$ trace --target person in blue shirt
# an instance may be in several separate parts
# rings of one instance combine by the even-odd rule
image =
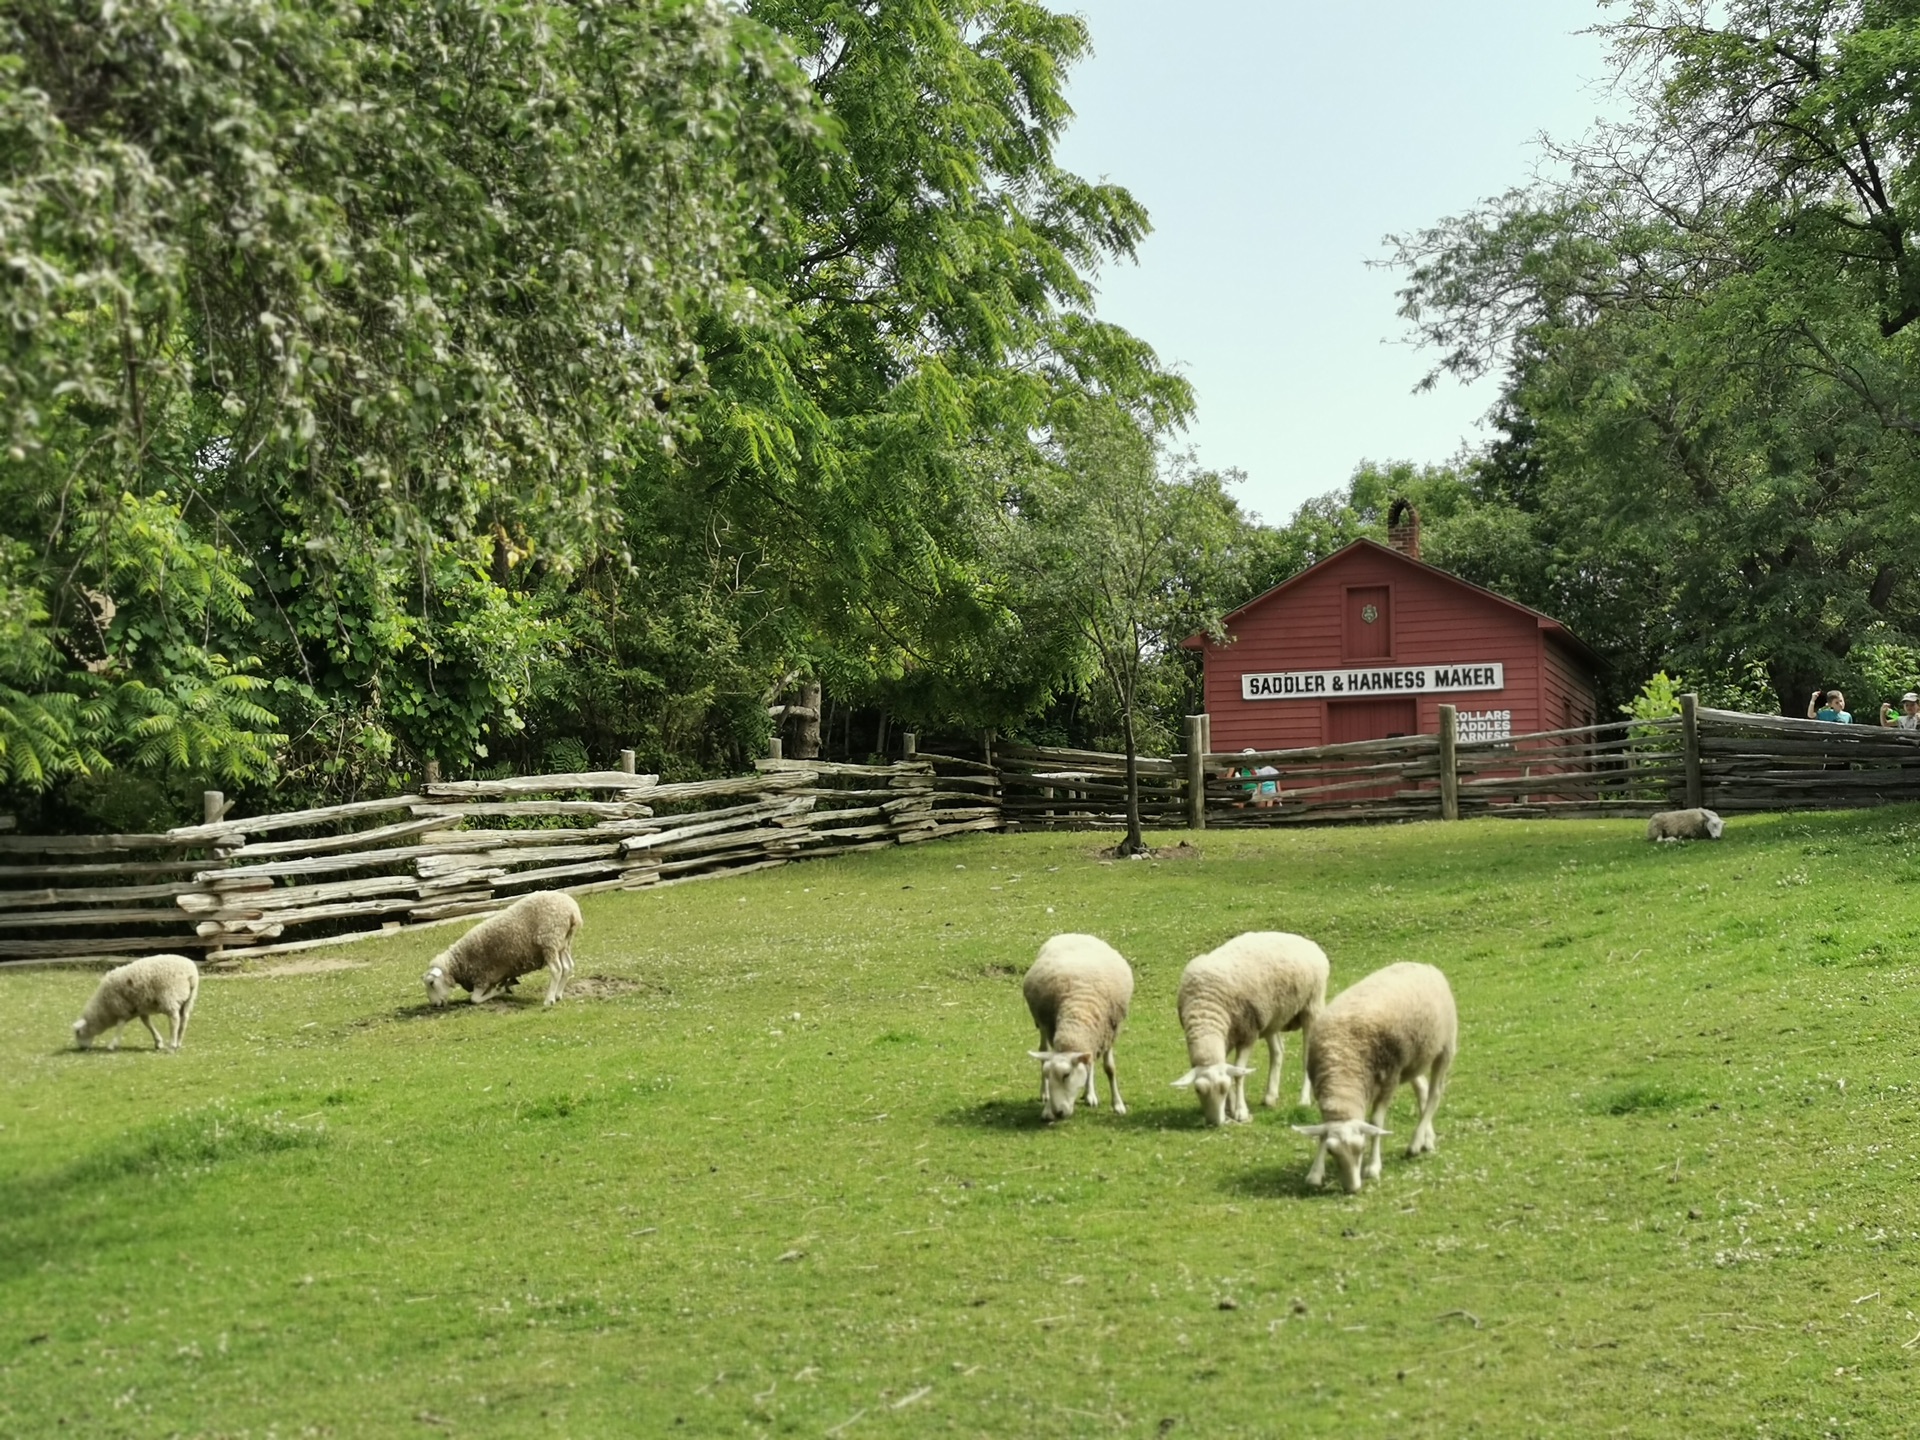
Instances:
[[[1852,717],[1845,707],[1846,703],[1843,692],[1835,688],[1825,692],[1825,704],[1821,706],[1822,691],[1816,690],[1810,699],[1806,717],[1832,723],[1852,724]]]

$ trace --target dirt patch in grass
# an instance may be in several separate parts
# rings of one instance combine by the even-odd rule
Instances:
[[[568,982],[564,1001],[579,999],[605,999],[645,990],[656,990],[664,992],[664,987],[646,984],[633,978],[601,974],[574,977]]]

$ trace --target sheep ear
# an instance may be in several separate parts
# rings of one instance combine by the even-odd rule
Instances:
[[[1186,1088],[1193,1085],[1198,1073],[1197,1069],[1191,1069],[1181,1077],[1170,1083],[1173,1088]]]
[[[1291,1128],[1298,1133],[1316,1139],[1325,1138],[1330,1131],[1334,1127],[1325,1123],[1313,1125],[1294,1124]]]
[[[1231,1064],[1227,1066],[1227,1073],[1234,1078],[1242,1078],[1254,1074],[1254,1067]]]
[[[1357,1127],[1362,1134],[1370,1138],[1379,1137],[1386,1137],[1391,1135],[1391,1131],[1366,1122],[1357,1122]]]
[[[1028,1054],[1030,1058],[1043,1062],[1043,1063],[1052,1058],[1054,1052],[1048,1051],[1035,1051],[1029,1050]]]

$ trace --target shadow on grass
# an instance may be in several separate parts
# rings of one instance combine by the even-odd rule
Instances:
[[[1223,1179],[1221,1188],[1228,1193],[1245,1198],[1263,1200],[1339,1197],[1345,1194],[1337,1183],[1322,1187],[1310,1186],[1304,1178],[1312,1158],[1310,1145],[1297,1160],[1291,1163],[1262,1165],[1235,1173]]]
[[[1159,1106],[1143,1110],[1133,1105],[1125,1116],[1115,1117],[1105,1103],[1093,1110],[1080,1105],[1069,1120],[1048,1123],[1041,1116],[1038,1097],[1018,1100],[999,1098],[949,1111],[941,1119],[942,1124],[997,1132],[1038,1131],[1084,1125],[1115,1125],[1127,1129],[1170,1131],[1196,1131],[1206,1127],[1197,1107]]]

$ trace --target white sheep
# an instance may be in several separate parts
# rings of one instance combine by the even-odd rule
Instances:
[[[1315,1186],[1323,1183],[1328,1151],[1339,1159],[1346,1190],[1357,1193],[1362,1188],[1362,1160],[1371,1144],[1364,1177],[1377,1180],[1382,1172],[1381,1138],[1392,1098],[1401,1084],[1411,1082],[1419,1105],[1419,1118],[1407,1153],[1412,1157],[1436,1148],[1433,1122],[1457,1048],[1458,1024],[1453,996],[1443,972],[1426,964],[1399,962],[1378,970],[1336,996],[1317,1020],[1308,1049],[1308,1065],[1323,1124],[1293,1127],[1320,1142],[1306,1180]]]
[[[190,958],[172,953],[142,957],[106,972],[73,1028],[77,1048],[88,1049],[93,1039],[137,1016],[154,1037],[156,1051],[165,1048],[179,1051],[197,996],[200,980],[199,966]],[[164,1014],[169,1018],[169,1044],[164,1047],[151,1017]],[[116,1032],[108,1048],[116,1050],[121,1036]]]
[[[1181,975],[1177,1003],[1192,1068],[1172,1085],[1195,1089],[1208,1125],[1250,1121],[1244,1079],[1254,1071],[1247,1062],[1257,1039],[1267,1039],[1272,1064],[1262,1104],[1270,1108],[1278,1103],[1287,1030],[1301,1030],[1304,1044],[1311,1042],[1311,1027],[1324,1007],[1329,968],[1327,956],[1317,944],[1301,936],[1283,932],[1252,932],[1235,937],[1216,949],[1191,961]],[[1310,1076],[1303,1074],[1302,1105],[1312,1098]]]
[[[512,986],[520,976],[545,967],[550,975],[544,1005],[553,1006],[561,997],[573,969],[572,938],[584,923],[576,900],[562,891],[526,894],[505,910],[474,926],[435,958],[423,977],[431,1004],[444,1007],[454,983],[469,989],[471,1001],[477,1005]]]
[[[1088,1106],[1097,1105],[1093,1064],[1096,1055],[1104,1064],[1115,1114],[1127,1113],[1117,1083],[1113,1043],[1126,1016],[1133,992],[1133,975],[1127,963],[1108,943],[1089,935],[1063,934],[1047,940],[1023,980],[1023,994],[1040,1037],[1041,1049],[1028,1053],[1041,1063],[1042,1114],[1045,1121],[1070,1118],[1083,1085]]]
[[[1711,809],[1692,808],[1658,813],[1649,818],[1647,829],[1648,841],[1667,842],[1683,840],[1718,840],[1723,833],[1724,823],[1721,817]]]

